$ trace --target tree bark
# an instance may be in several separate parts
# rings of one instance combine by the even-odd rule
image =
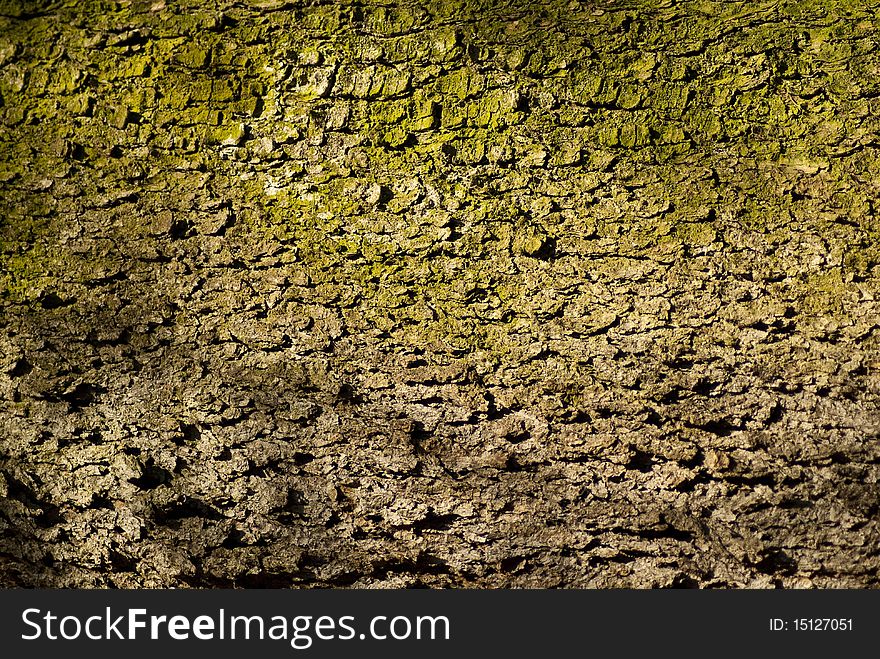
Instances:
[[[878,586],[880,478],[878,223],[880,82],[877,2],[861,0],[513,2],[500,0],[363,3],[266,0],[0,3],[0,585],[34,587],[873,587]]]

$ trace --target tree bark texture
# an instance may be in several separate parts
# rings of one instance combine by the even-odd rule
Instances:
[[[880,330],[879,4],[874,0],[675,1],[362,0],[161,0],[28,2],[0,0],[0,584],[29,587],[877,587],[880,562]]]

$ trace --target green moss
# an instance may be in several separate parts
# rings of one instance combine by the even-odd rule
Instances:
[[[191,43],[186,46],[176,57],[177,61],[187,67],[197,69],[205,68],[208,64],[210,60],[211,54],[210,50],[197,44]]]
[[[246,126],[242,123],[234,123],[236,124],[221,126],[208,132],[208,144],[218,144],[224,146],[240,146],[246,135]]]
[[[865,103],[856,92],[879,88],[868,43],[871,11],[855,2],[781,2],[773,11],[803,19],[818,11],[832,18],[844,10],[864,19],[818,20],[801,29],[784,22],[758,20],[772,6],[717,2],[681,4],[682,20],[661,20],[674,10],[659,1],[611,9],[551,2],[540,9],[497,2],[432,2],[391,6],[317,4],[265,13],[276,29],[271,39],[237,6],[225,21],[211,12],[142,12],[116,5],[99,23],[107,28],[124,19],[150,26],[152,37],[132,46],[112,45],[87,50],[76,20],[65,23],[66,47],[88,55],[89,70],[58,59],[36,37],[19,38],[14,48],[0,49],[4,125],[28,129],[6,139],[0,178],[33,186],[39,172],[80,166],[70,160],[77,144],[93,171],[74,183],[83,193],[99,195],[101,187],[138,188],[145,173],[206,170],[233,204],[253,210],[239,239],[281,241],[296,251],[302,267],[342,290],[349,282],[375,303],[374,320],[420,302],[437,307],[436,337],[475,333],[471,348],[494,340],[473,317],[477,310],[455,303],[454,281],[465,276],[489,292],[482,314],[514,312],[520,285],[495,271],[512,259],[535,261],[556,238],[598,232],[625,252],[650,260],[687,246],[700,248],[727,240],[730,227],[768,239],[798,216],[817,236],[852,238],[845,265],[853,277],[870,278],[876,258],[871,246],[870,208],[839,190],[851,175],[867,181],[876,162],[857,165],[855,151],[873,134]],[[48,270],[39,256],[11,256],[5,287],[19,296],[36,289]],[[805,213],[787,215],[795,200],[834,199],[842,214],[857,216],[858,228]],[[452,275],[439,269],[425,274],[424,260],[482,262],[489,253],[501,260]],[[454,202],[455,225],[437,227],[427,219],[430,211]],[[150,142],[150,156],[124,156],[136,139]],[[629,264],[612,259],[596,268],[609,273],[626,272]],[[418,193],[390,192],[397,181],[420,182]],[[361,185],[380,185],[380,200],[364,200]],[[703,169],[715,171],[715,180],[681,182]],[[546,30],[541,26],[555,20],[578,29]],[[92,14],[72,5],[62,11],[81,18]],[[735,42],[723,36],[726,28],[739,30]],[[639,176],[659,178],[649,190]],[[717,218],[699,214],[706,208],[718,208]],[[252,180],[238,180],[249,168],[256,172]],[[592,238],[576,245],[589,254]],[[827,182],[801,185],[803,176]]]
[[[0,268],[0,296],[6,300],[15,303],[34,302],[42,294],[47,275],[45,263],[37,249],[23,254],[11,254],[7,252],[8,246],[0,243],[0,259],[2,259],[2,268]]]
[[[682,223],[675,227],[674,235],[683,242],[689,245],[697,247],[706,246],[710,244],[716,240],[717,236],[715,228],[710,223]]]
[[[808,275],[802,285],[803,302],[802,307],[804,313],[815,315],[832,315],[845,313],[845,302],[848,286],[842,279],[840,270],[831,269],[827,271],[814,273]]]

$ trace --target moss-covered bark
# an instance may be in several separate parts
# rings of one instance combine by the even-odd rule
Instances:
[[[880,433],[878,237],[880,70],[877,2],[863,0],[504,2],[318,2],[254,0],[4,2],[0,10],[0,583],[31,586],[850,586],[878,585]]]

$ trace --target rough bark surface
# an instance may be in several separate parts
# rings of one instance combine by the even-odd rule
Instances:
[[[878,145],[880,67],[876,0],[674,1],[405,1],[167,0],[4,2],[0,10],[0,584],[27,586],[877,587],[880,449]]]

